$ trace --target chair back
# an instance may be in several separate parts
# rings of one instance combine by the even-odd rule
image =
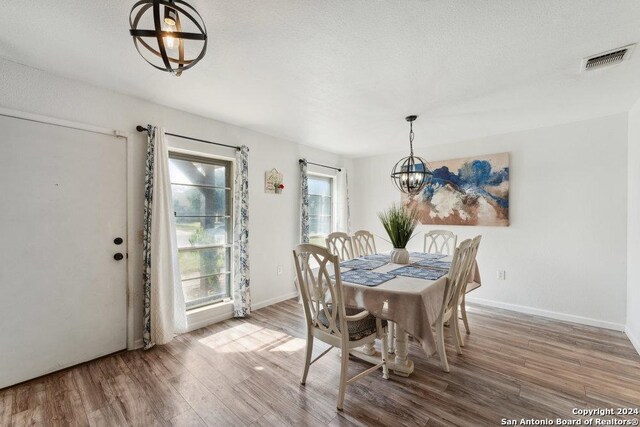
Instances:
[[[341,261],[343,261],[355,258],[355,254],[353,245],[351,237],[347,234],[343,232],[335,232],[328,235],[326,239],[326,246],[332,254],[337,255]]]
[[[314,328],[324,333],[342,338],[341,331],[348,331],[345,318],[346,314],[344,302],[342,295],[342,285],[340,273],[338,256],[331,254],[328,249],[312,244],[300,244],[294,249],[293,253],[298,283],[302,298],[305,315],[308,328]],[[322,315],[329,322],[327,327],[318,317]]]
[[[468,284],[471,278],[471,274],[474,266],[482,237],[481,235],[477,235],[476,237],[472,239],[470,259],[469,263],[467,267],[466,275],[464,279],[464,283],[465,285],[462,292],[466,289],[466,284]]]
[[[444,230],[432,230],[424,234],[424,253],[432,253],[450,255],[455,251],[457,244],[457,236],[452,232]]]
[[[447,278],[447,283],[445,287],[445,292],[442,310],[443,313],[456,308],[460,296],[463,289],[465,289],[474,256],[473,251],[474,245],[471,239],[465,240],[455,249],[450,269]]]
[[[358,256],[372,255],[377,253],[374,236],[371,232],[364,230],[356,231],[353,237],[354,246]]]

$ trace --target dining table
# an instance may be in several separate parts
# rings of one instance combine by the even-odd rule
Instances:
[[[375,316],[390,322],[390,335],[394,335],[390,347],[392,354],[387,362],[390,369],[396,374],[407,377],[414,371],[414,363],[408,356],[408,339],[409,335],[419,342],[426,356],[430,357],[438,351],[433,328],[442,310],[448,270],[452,260],[451,256],[439,255],[411,252],[409,264],[403,265],[392,263],[389,254],[373,254],[339,263],[343,289],[343,297],[347,306],[362,307]],[[379,363],[380,355],[372,344],[350,352],[354,357],[374,363]],[[475,290],[482,285],[478,266],[475,262],[464,294]]]

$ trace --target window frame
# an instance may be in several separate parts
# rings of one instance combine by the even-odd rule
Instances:
[[[315,172],[307,172],[308,179],[311,179],[311,177],[325,178],[330,180],[331,196],[331,228],[329,234],[334,232],[337,228],[337,202],[336,198],[337,192],[337,181],[335,175],[326,174]],[[309,236],[309,240],[311,241],[313,237],[310,231]],[[325,245],[324,240],[321,246]],[[312,213],[309,213],[310,218]],[[311,196],[310,192],[308,196]],[[324,236],[325,239],[328,236]],[[317,236],[322,236],[320,235],[314,235]]]
[[[225,210],[229,215],[217,216],[229,221],[229,226],[227,229],[226,243],[220,244],[209,244],[193,247],[176,248],[178,257],[181,251],[197,251],[215,248],[219,248],[223,249],[226,255],[228,248],[229,259],[224,263],[230,267],[228,271],[183,280],[181,276],[181,288],[184,281],[216,276],[225,275],[228,277],[228,286],[229,292],[227,296],[190,307],[186,307],[186,312],[199,311],[209,309],[218,304],[232,301],[233,297],[234,264],[233,249],[234,221],[235,214],[234,209],[234,187],[235,161],[230,158],[211,156],[201,153],[184,152],[178,149],[170,149],[168,155],[169,159],[174,159],[202,163],[217,166],[221,166],[225,167],[225,181],[227,185],[224,187],[194,184],[194,185],[174,183],[169,176],[170,186],[178,185],[216,189],[223,189],[229,192],[229,197],[226,197]],[[174,220],[180,216],[173,215]]]

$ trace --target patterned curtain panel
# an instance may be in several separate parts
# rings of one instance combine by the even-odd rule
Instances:
[[[170,341],[175,335],[186,331],[186,311],[180,276],[169,172],[168,157],[168,146],[163,129],[149,126],[148,133],[145,186],[143,258],[144,303],[143,328],[143,343],[146,350],[157,344],[164,344]]]
[[[148,137],[146,162],[144,212],[143,231],[143,293],[144,297],[143,308],[143,339],[144,349],[150,349],[154,344],[151,339],[151,231],[153,188],[153,178],[155,142],[155,128],[148,126]]]
[[[309,243],[309,194],[308,187],[307,162],[305,158],[300,164],[301,181],[301,243]]]
[[[250,294],[250,277],[249,254],[248,250],[249,234],[248,224],[249,218],[249,198],[248,175],[248,147],[243,146],[236,152],[236,166],[234,192],[234,287],[233,291],[234,309],[234,317],[244,317],[250,314],[251,301]]]
[[[338,203],[338,212],[337,225],[338,231],[342,231],[351,234],[350,208],[349,189],[348,172],[346,168],[343,168],[337,175]]]

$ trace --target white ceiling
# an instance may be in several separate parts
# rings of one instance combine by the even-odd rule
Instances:
[[[24,64],[265,133],[350,156],[361,156],[407,148],[407,130],[404,115],[418,114],[415,144],[420,147],[556,124],[626,111],[640,96],[640,47],[627,63],[581,75],[580,65],[582,57],[640,41],[640,0],[457,0],[347,0],[244,0],[224,1],[190,0],[206,21],[210,40],[208,53],[201,63],[178,78],[149,67],[136,52],[128,32],[128,16],[133,0],[69,0],[47,1],[2,0],[3,18],[0,29],[0,56]]]

